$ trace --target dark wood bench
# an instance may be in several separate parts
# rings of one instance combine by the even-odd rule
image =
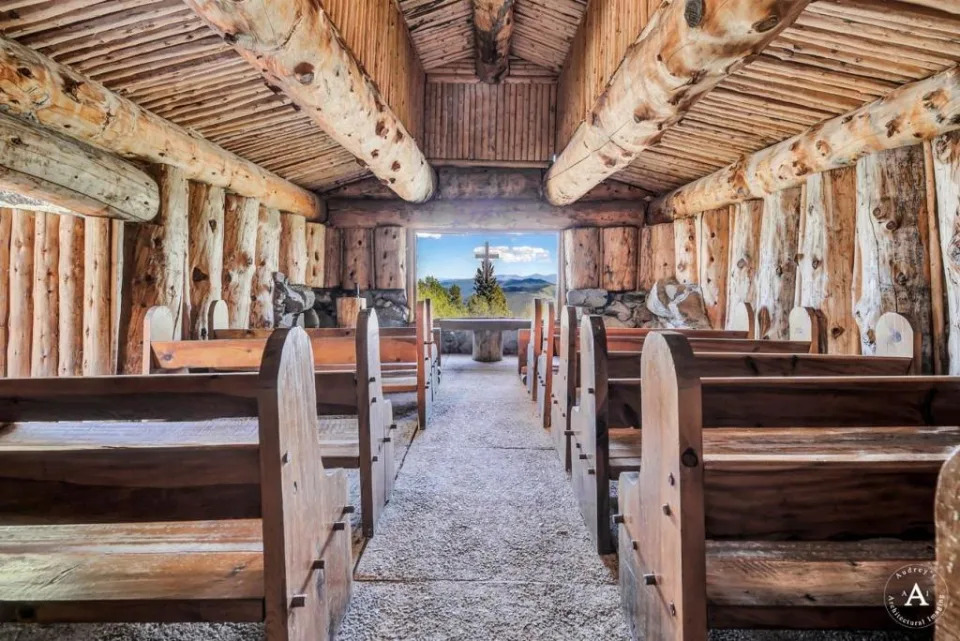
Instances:
[[[393,436],[395,429],[391,402],[384,397],[384,381],[381,369],[381,350],[386,349],[393,362],[410,352],[416,352],[415,340],[407,337],[381,337],[375,311],[363,309],[358,318],[358,325],[352,336],[335,334],[329,337],[317,334],[314,330],[306,331],[311,347],[314,370],[318,372],[338,371],[349,377],[351,384],[337,399],[337,411],[328,411],[318,408],[321,448],[326,466],[360,470],[362,533],[368,538],[374,535],[377,521],[391,495],[395,476],[395,462]],[[145,345],[144,366],[148,373],[168,373],[190,371],[240,372],[252,370],[262,358],[270,339],[255,336],[181,341],[173,340],[173,320],[168,308],[162,306],[149,309],[145,319]],[[220,319],[210,327],[222,327],[224,321]],[[326,379],[320,378],[317,385],[323,384]],[[317,396],[325,394],[318,389]]]
[[[265,621],[268,641],[334,639],[350,598],[352,570],[346,479],[342,470],[325,471],[316,432],[316,411],[354,385],[350,373],[313,373],[308,339],[300,329],[278,331],[269,339],[259,373],[0,380],[0,486],[0,598],[0,620],[11,623]],[[254,419],[250,431],[240,439],[225,419]]]
[[[706,641],[708,627],[841,628],[859,629],[897,627],[884,608],[884,587],[894,572],[909,564],[933,568],[934,499],[939,470],[960,439],[960,424],[960,378],[911,376],[700,378],[698,361],[687,338],[666,332],[648,339],[641,363],[643,443],[640,470],[620,475],[619,561],[622,600],[632,637],[673,641]]]

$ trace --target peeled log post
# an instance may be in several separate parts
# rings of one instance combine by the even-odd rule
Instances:
[[[797,266],[796,262],[801,205],[801,189],[795,188],[773,194],[765,198],[761,224],[759,257],[756,293],[759,337],[777,340],[789,339],[789,315],[794,303]]]
[[[84,260],[84,218],[72,216],[59,216],[59,233],[58,300],[59,305],[58,320],[58,376],[78,376],[82,374]]]
[[[351,290],[358,288],[362,291],[370,289],[372,285],[373,270],[372,259],[372,246],[373,234],[371,229],[354,228],[342,230],[343,246],[343,257],[341,285],[344,289]]]
[[[509,72],[509,54],[514,22],[513,17],[515,0],[473,0],[476,49],[476,72],[481,81],[491,84],[500,82]]]
[[[698,256],[699,281],[706,313],[712,328],[721,329],[725,328],[727,304],[727,286],[731,213],[729,207],[703,212],[700,216]]]
[[[432,197],[436,186],[436,176],[416,142],[381,95],[375,84],[358,63],[321,5],[314,0],[274,0],[270,2],[237,2],[230,0],[184,0],[193,9],[252,65],[261,71],[271,84],[276,85],[332,138],[355,156],[405,200],[422,203]]]
[[[567,205],[577,200],[600,182],[628,166],[641,151],[658,143],[666,130],[676,124],[696,102],[752,56],[761,50],[800,15],[810,0],[677,0],[662,5],[653,15],[636,42],[631,46],[605,89],[547,174],[543,188],[548,201],[555,205]]]
[[[186,333],[193,339],[205,339],[209,337],[209,309],[212,302],[222,298],[222,285],[224,238],[225,194],[221,188],[193,182],[190,186],[188,222],[189,226],[188,236],[189,240],[187,281],[190,289],[184,298],[186,318],[188,322]]]
[[[0,377],[7,376],[7,349],[8,327],[9,296],[11,265],[10,261],[11,249],[11,226],[13,215],[12,209],[0,208]]]
[[[955,132],[933,140],[933,164],[938,212],[937,219],[939,223],[940,250],[943,258],[948,321],[948,336],[949,374],[955,376],[960,374],[960,251],[960,169],[960,133]]]
[[[613,227],[601,229],[602,263],[600,285],[602,289],[619,292],[636,290],[637,273],[638,227]]]
[[[297,284],[305,284],[307,259],[306,252],[306,232],[305,221],[302,217],[286,214],[281,214],[280,256],[279,271],[286,275],[290,283]]]
[[[256,253],[249,326],[252,329],[272,329],[275,325],[273,301],[274,275],[279,268],[280,211],[260,206],[257,233]]]
[[[640,232],[640,244],[638,266],[638,288],[648,292],[658,280],[674,278],[676,271],[674,227],[671,223],[651,226],[644,226]]]
[[[0,36],[0,107],[8,115],[31,122],[122,156],[177,167],[187,178],[257,198],[270,205],[313,219],[322,208],[320,199],[314,194],[140,107],[133,102],[112,92],[102,85],[12,40]]]
[[[666,220],[765,195],[802,184],[811,174],[853,165],[861,158],[869,154],[914,144],[960,128],[960,67],[954,67],[932,77],[897,88],[884,97],[849,113],[821,123],[807,131],[749,156],[727,167],[687,185],[651,203],[647,220]]]
[[[565,281],[567,290],[598,288],[600,284],[600,263],[601,259],[600,228],[576,228],[563,231]]]
[[[35,213],[33,295],[33,321],[32,336],[31,377],[52,377],[57,375],[58,367],[58,291],[57,278],[59,267],[59,217],[53,214]]]
[[[254,277],[260,205],[256,199],[228,193],[225,198],[224,227],[224,253],[222,281],[222,296],[228,308],[230,329],[249,329],[252,285]]]
[[[31,372],[30,361],[32,349],[32,301],[34,246],[34,214],[23,210],[12,210],[12,217],[10,241],[9,304],[7,354],[7,376],[13,378],[29,377]]]
[[[307,256],[305,285],[318,289],[324,287],[325,263],[326,250],[325,245],[326,229],[324,225],[316,223],[306,223],[306,252]]]
[[[685,284],[697,284],[699,280],[698,257],[698,235],[699,219],[694,217],[689,219],[679,220],[674,223],[675,259],[675,276],[678,281]]]
[[[336,288],[341,287],[343,251],[343,246],[342,233],[340,229],[333,227],[327,226],[325,234],[324,287],[329,288]]]
[[[731,237],[731,251],[727,289],[727,299],[728,303],[726,317],[728,321],[734,317],[736,308],[742,303],[748,303],[752,309],[756,309],[756,274],[760,259],[760,245],[761,223],[763,212],[763,200],[752,200],[737,204],[734,208]]]
[[[111,221],[104,219],[88,218],[84,220],[83,281],[83,351],[82,372],[84,376],[106,375],[112,373],[113,367],[112,347],[111,288]]]
[[[374,287],[378,289],[402,289],[406,287],[407,264],[406,231],[403,227],[381,227],[374,230],[374,253],[375,257],[374,266]]]

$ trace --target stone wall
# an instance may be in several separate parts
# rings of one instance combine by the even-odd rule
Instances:
[[[472,332],[460,330],[444,330],[442,333],[442,354],[472,354]],[[518,352],[518,333],[515,329],[503,332],[503,353],[505,356],[510,355],[516,355]]]
[[[278,272],[275,276],[274,301],[275,317],[279,327],[291,327],[300,323],[302,316],[302,324],[306,327],[332,328],[337,326],[336,309],[336,300],[342,296],[356,297],[356,291],[337,288],[312,288],[305,285],[291,284],[284,275]],[[404,289],[372,289],[359,292],[366,300],[368,308],[376,309],[380,327],[400,327],[409,325],[412,321],[411,312]]]
[[[602,316],[606,325],[612,327],[699,328],[710,328],[699,286],[682,284],[672,279],[656,281],[650,291],[612,292],[602,289],[576,289],[567,291],[567,304],[577,307],[578,319],[584,314]]]

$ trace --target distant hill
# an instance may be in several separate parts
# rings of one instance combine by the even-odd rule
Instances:
[[[552,297],[556,295],[556,275],[547,275],[535,274],[530,276],[502,275],[497,276],[506,297],[508,306],[515,317],[527,317],[532,315],[532,300],[537,297]],[[467,279],[440,279],[441,284],[448,288],[454,285],[459,285],[464,300],[473,294],[473,278]]]

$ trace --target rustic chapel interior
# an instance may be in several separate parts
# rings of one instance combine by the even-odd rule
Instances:
[[[0,641],[857,641],[960,640],[960,0],[0,0]],[[493,266],[518,253],[480,240],[470,306],[456,284],[452,298],[471,315],[450,313],[418,271],[418,239],[468,233],[545,234],[556,248],[521,248],[558,266],[557,276],[518,313],[489,312],[506,298]]]

